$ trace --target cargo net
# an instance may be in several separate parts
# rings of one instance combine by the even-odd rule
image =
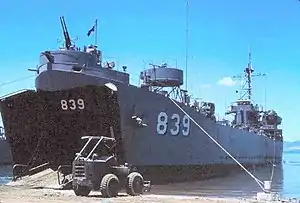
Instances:
[[[14,163],[28,165],[29,168],[45,163],[50,163],[52,167],[57,168],[59,165],[70,164],[74,158],[76,153],[81,149],[82,145],[81,137],[93,135],[100,136],[110,136],[110,130],[112,127],[117,140],[121,139],[120,118],[119,108],[116,94],[106,87],[85,86],[67,90],[50,92],[46,91],[28,91],[3,99],[0,103],[3,122],[7,138],[10,144]]]

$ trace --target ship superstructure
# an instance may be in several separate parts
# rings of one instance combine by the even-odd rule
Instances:
[[[242,78],[242,86],[240,92],[240,98],[235,102],[230,107],[226,114],[233,114],[234,118],[231,123],[232,127],[241,129],[245,129],[252,132],[267,136],[274,139],[282,140],[282,130],[277,128],[281,124],[282,118],[273,110],[269,110],[265,109],[257,104],[253,103],[252,96],[252,78],[256,76],[262,76],[266,77],[266,74],[257,73],[259,74],[254,74],[254,70],[252,66],[251,59],[251,52],[249,52],[249,61],[244,71],[244,75],[233,76],[236,78]]]

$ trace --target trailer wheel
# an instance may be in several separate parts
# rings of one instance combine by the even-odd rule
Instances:
[[[127,181],[126,190],[127,194],[134,196],[137,196],[143,193],[144,185],[144,180],[141,174],[137,172],[131,172],[127,177]]]
[[[104,198],[116,197],[118,194],[120,186],[119,187],[120,182],[117,176],[113,174],[106,174],[102,179],[101,181],[100,188],[101,193]]]
[[[73,187],[73,190],[76,196],[88,196],[91,190],[89,187],[77,185]]]
[[[62,183],[63,184],[65,184],[69,182],[69,180],[67,178],[63,180]]]

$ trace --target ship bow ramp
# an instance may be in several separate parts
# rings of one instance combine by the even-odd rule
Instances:
[[[2,99],[0,103],[1,107],[1,114],[6,132],[6,136],[11,146],[12,154],[14,163],[27,165],[31,167],[46,163],[50,163],[52,167],[56,168],[60,165],[67,164],[71,164],[76,152],[82,147],[81,137],[86,135],[109,136],[114,136],[117,140],[121,139],[120,118],[119,107],[116,93],[106,86],[86,86],[71,89],[64,91],[34,91],[30,90],[14,95]],[[122,147],[116,147],[118,155],[120,151]]]

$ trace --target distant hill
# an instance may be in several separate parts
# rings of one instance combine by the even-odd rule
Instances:
[[[300,141],[297,141],[293,142],[284,142],[284,152],[299,152],[300,154]]]

